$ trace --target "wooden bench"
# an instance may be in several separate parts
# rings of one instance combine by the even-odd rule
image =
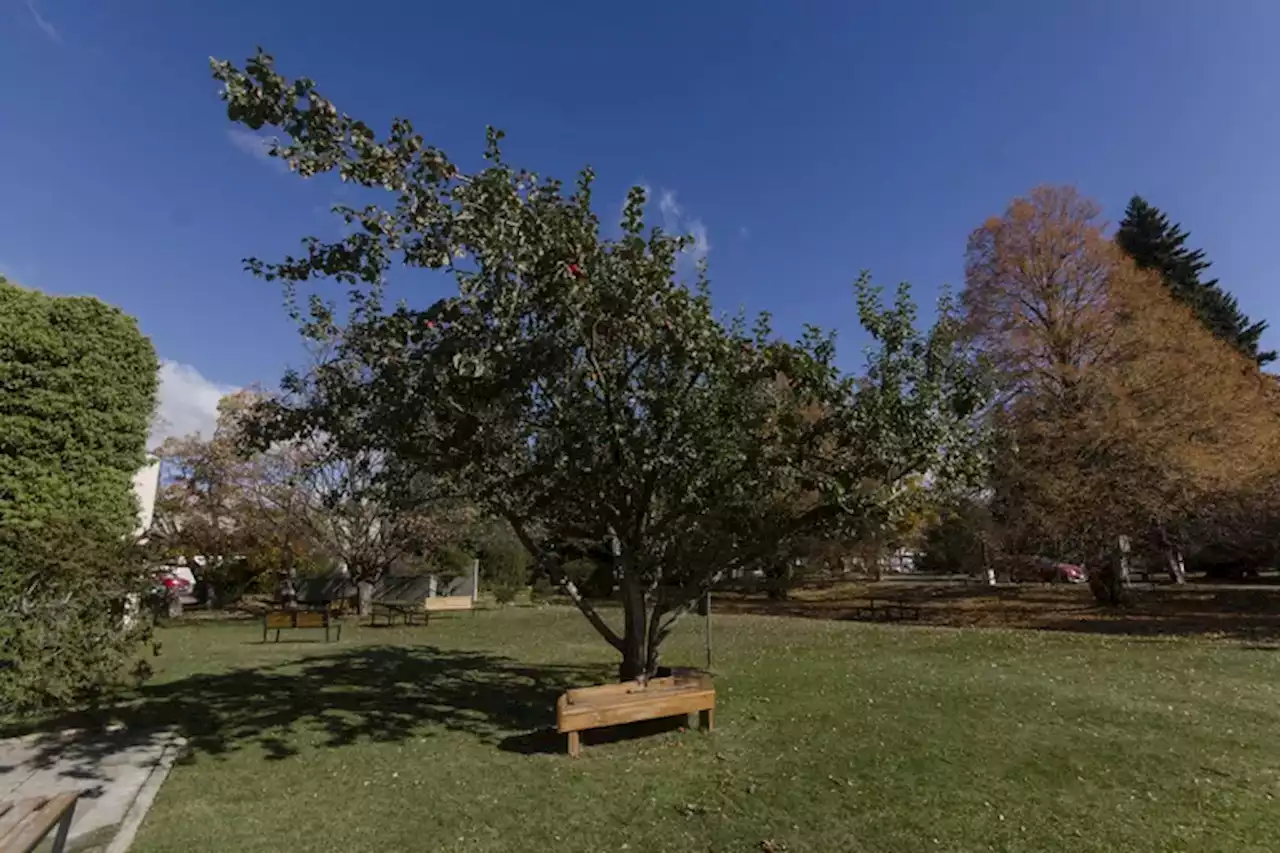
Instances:
[[[867,619],[871,621],[888,621],[919,620],[921,616],[921,610],[919,606],[901,598],[892,599],[868,597],[865,604],[857,606],[853,609],[852,618],[859,619]]]
[[[275,641],[279,642],[281,630],[292,629],[323,629],[325,633],[325,642],[330,642],[330,628],[336,628],[336,639],[341,640],[341,623],[328,610],[271,610],[264,615],[263,626],[263,642],[266,642],[270,631],[275,630]]]
[[[31,853],[56,828],[51,849],[52,853],[63,853],[67,840],[79,791],[61,793],[50,797],[35,797],[14,801],[0,802],[0,853]]]
[[[574,758],[580,754],[580,731],[681,715],[699,714],[702,728],[710,732],[714,725],[715,690],[709,673],[693,672],[651,679],[646,684],[635,681],[568,690],[557,700],[557,732],[568,735],[568,754]]]

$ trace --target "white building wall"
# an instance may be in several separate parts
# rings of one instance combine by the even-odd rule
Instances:
[[[148,456],[148,464],[138,471],[133,478],[133,486],[138,506],[138,523],[135,533],[135,538],[140,537],[148,531],[152,522],[159,485],[161,463],[157,457]]]

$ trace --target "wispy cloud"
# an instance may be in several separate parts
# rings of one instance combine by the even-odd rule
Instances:
[[[47,20],[41,15],[36,5],[35,0],[26,0],[26,6],[35,23],[45,34],[49,39],[56,43],[62,44],[62,37],[56,28]]]
[[[711,249],[707,228],[700,218],[687,218],[674,190],[665,189],[660,192],[659,208],[664,230],[671,233],[688,235],[693,238],[693,244],[685,250],[697,261],[704,259]]]
[[[678,202],[674,191],[663,189],[660,196],[659,211],[663,220],[663,228],[670,232],[678,232],[681,225],[680,219],[683,211]]]
[[[272,140],[247,129],[239,128],[232,128],[227,131],[228,138],[232,145],[244,153],[279,171],[288,171],[288,164],[280,158],[271,156]]]
[[[693,245],[689,250],[695,260],[700,261],[707,256],[711,248],[706,227],[700,218],[688,222],[687,229],[694,239]]]
[[[149,434],[149,449],[156,449],[166,438],[184,436],[199,433],[207,438],[212,436],[216,423],[218,402],[224,396],[237,390],[235,386],[217,382],[204,377],[194,366],[166,359],[161,361],[160,372],[159,406]]]

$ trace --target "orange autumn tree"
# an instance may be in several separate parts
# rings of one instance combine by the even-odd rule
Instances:
[[[1275,471],[1280,432],[1257,368],[1203,329],[1186,307],[1172,300],[1152,274],[1137,270],[1103,231],[1099,208],[1070,188],[1042,187],[1011,203],[1003,216],[991,218],[971,235],[966,258],[966,287],[962,299],[968,333],[993,366],[1000,393],[990,415],[1008,439],[993,483],[998,514],[1024,539],[1058,544],[1090,558],[1105,583],[1095,589],[1106,601],[1122,598],[1126,579],[1114,546],[1122,536],[1158,545],[1176,580],[1181,580],[1180,533],[1196,514],[1263,468]]]

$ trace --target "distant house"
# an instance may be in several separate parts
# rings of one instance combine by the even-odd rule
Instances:
[[[161,459],[151,454],[147,454],[147,464],[133,475],[133,487],[138,507],[137,524],[134,534],[135,538],[142,538],[151,527],[159,488],[161,464]]]

